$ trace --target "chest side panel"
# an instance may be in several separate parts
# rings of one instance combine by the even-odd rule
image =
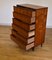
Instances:
[[[36,10],[36,27],[35,32],[36,30],[35,41],[35,46],[36,46],[43,43],[45,38],[46,25],[47,15],[47,8],[43,8],[43,9]]]

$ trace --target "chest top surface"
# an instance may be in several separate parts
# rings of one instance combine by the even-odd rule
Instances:
[[[20,4],[22,5],[17,5],[17,7],[21,7],[28,8],[36,10],[37,9],[48,8],[48,7],[41,6],[37,5],[29,4]]]

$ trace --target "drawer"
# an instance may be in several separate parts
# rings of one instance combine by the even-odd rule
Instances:
[[[19,34],[14,30],[12,30],[12,34],[17,37],[21,39],[24,43],[29,44],[33,42],[34,42],[35,38],[35,36],[34,36],[30,38],[25,38]]]
[[[16,6],[13,7],[15,12],[26,15],[30,17],[35,17],[35,11],[33,10],[21,7],[14,7]]]
[[[26,23],[30,24],[35,23],[35,17],[31,18],[33,17],[29,17],[25,15],[24,15],[14,12],[13,13],[13,17],[20,20],[21,21],[25,23]]]
[[[21,28],[13,24],[12,27],[13,29],[17,31],[17,33],[18,33],[24,37],[27,38],[35,35],[35,30],[33,31],[28,32]]]
[[[32,49],[30,48],[34,47],[34,42],[30,44],[27,44],[27,45],[20,40],[20,38],[16,37],[15,36],[11,34],[11,38],[14,42],[18,44],[18,46],[19,46],[24,49],[27,50]]]
[[[34,30],[35,28],[35,23],[30,25],[23,22],[17,19],[13,18],[13,24],[14,24],[24,29],[25,30],[30,31],[30,30]],[[24,27],[25,27],[26,28],[24,28]]]

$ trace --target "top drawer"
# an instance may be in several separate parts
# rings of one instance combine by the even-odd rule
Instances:
[[[21,7],[17,7],[13,6],[15,12],[20,13],[26,15],[30,17],[35,17],[35,11],[33,10]]]

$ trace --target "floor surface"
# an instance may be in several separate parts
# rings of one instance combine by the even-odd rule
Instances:
[[[47,29],[46,33],[45,44],[44,42],[43,47],[39,46],[35,48],[35,51],[30,50],[28,51],[24,51],[24,50],[19,48],[17,44],[13,42],[10,38],[11,31],[11,27],[4,26],[0,26],[0,60],[52,60],[52,29]]]

